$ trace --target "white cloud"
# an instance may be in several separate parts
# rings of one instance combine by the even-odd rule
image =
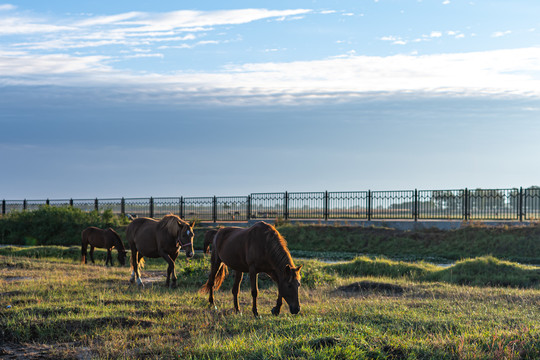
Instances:
[[[26,34],[47,33],[66,31],[70,31],[75,30],[69,26],[62,26],[45,23],[42,21],[33,19],[17,17],[10,17],[8,18],[2,18],[0,22],[0,35]]]
[[[502,31],[494,32],[492,35],[492,37],[496,38],[501,37],[503,37],[512,33],[512,31],[508,31],[510,30],[506,31]]]
[[[14,46],[26,49],[49,49],[94,47],[114,44],[129,46],[138,46],[142,43],[146,43],[170,41],[179,41],[176,37],[183,33],[208,32],[219,26],[243,24],[260,20],[295,20],[313,11],[308,9],[279,10],[257,9],[240,9],[238,10],[206,11],[178,11],[158,13],[130,12],[107,16],[94,16],[81,20],[63,20],[63,25],[57,25],[57,21],[16,17],[4,17],[0,23],[0,36],[12,34],[40,34],[41,38],[32,41],[20,42]],[[183,40],[193,40],[193,34],[189,34],[191,38]]]
[[[399,37],[393,36],[385,36],[379,39],[383,41],[389,41],[393,43],[391,44],[398,45],[406,45],[407,43],[408,42]]]
[[[102,57],[30,56],[18,53],[0,53],[0,81],[5,84],[30,84],[96,86],[124,84],[126,92],[144,94],[160,94],[174,101],[223,101],[227,103],[266,101],[294,102],[321,99],[343,100],[375,93],[417,93],[446,96],[459,96],[478,95],[493,96],[512,95],[540,97],[540,48],[524,48],[520,49],[452,54],[426,55],[398,55],[383,57],[350,55],[315,61],[301,61],[282,63],[253,63],[236,66],[228,66],[217,72],[180,72],[173,74],[138,74],[116,71],[107,64],[111,59]],[[154,57],[160,54],[147,54]]]
[[[11,4],[0,4],[0,11],[6,11],[15,10],[16,8],[17,7]]]
[[[127,55],[126,58],[152,58],[156,57],[160,58],[164,58],[164,55],[159,53],[138,53],[131,55]]]

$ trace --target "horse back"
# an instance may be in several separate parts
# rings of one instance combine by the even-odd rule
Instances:
[[[82,242],[84,245],[89,244],[95,247],[104,247],[105,243],[104,232],[104,230],[92,226],[83,230],[81,235],[82,237]]]
[[[130,247],[135,249],[144,256],[153,257],[159,257],[158,252],[158,248],[156,238],[158,221],[150,218],[137,218],[128,225],[126,232],[126,237]]]
[[[258,232],[253,232],[251,228],[246,228],[228,227],[220,229],[214,239],[214,247],[218,253],[219,258],[228,266],[232,269],[244,272],[248,272],[251,265],[256,266],[257,270],[264,271],[268,268],[265,259],[266,255],[264,245],[264,239],[259,236]]]

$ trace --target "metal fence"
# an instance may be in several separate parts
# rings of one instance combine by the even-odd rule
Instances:
[[[100,211],[109,210],[116,214],[131,214],[140,217],[154,217],[158,218],[170,213],[176,214],[185,219],[197,219],[203,221],[247,221],[251,219],[292,219],[325,220],[333,219],[386,220],[506,220],[522,221],[540,220],[540,187],[529,188],[493,189],[415,190],[385,191],[299,192],[253,193],[247,196],[239,196],[132,198],[37,200],[2,200],[2,214],[18,211],[34,210],[44,206],[66,207],[70,206],[85,211]]]

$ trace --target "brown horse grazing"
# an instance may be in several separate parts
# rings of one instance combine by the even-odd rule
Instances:
[[[87,263],[87,246],[90,245],[90,258],[92,263],[95,263],[93,255],[94,251],[94,248],[103,248],[107,249],[106,265],[110,264],[113,267],[113,261],[111,252],[113,248],[116,248],[118,253],[118,260],[121,265],[125,265],[126,252],[124,245],[119,236],[112,228],[105,229],[100,229],[96,227],[89,227],[82,231],[81,238],[82,236],[82,247],[81,251],[82,255],[82,262]]]
[[[172,280],[171,287],[175,287],[177,279],[175,272],[175,261],[179,253],[180,249],[184,249],[188,259],[192,258],[194,254],[193,247],[193,239],[194,235],[192,225],[173,214],[165,215],[160,221],[149,218],[136,218],[128,225],[127,229],[126,238],[130,246],[132,254],[132,273],[130,281],[133,283],[136,279],[139,286],[143,286],[140,276],[140,263],[143,257],[157,258],[162,257],[168,262],[167,277],[165,285],[169,286],[170,280],[172,274]]]
[[[217,229],[211,229],[206,232],[205,235],[203,247],[204,253],[210,253],[210,246],[212,243],[214,238],[218,231]]]
[[[288,304],[291,313],[296,314],[301,310],[298,298],[298,289],[300,285],[300,270],[302,266],[296,267],[290,254],[285,240],[273,226],[263,222],[259,222],[248,228],[228,227],[220,229],[214,238],[211,259],[211,270],[208,281],[201,289],[202,292],[208,292],[210,305],[214,302],[213,292],[219,289],[227,273],[227,266],[235,271],[235,279],[232,291],[235,311],[239,313],[238,298],[239,288],[244,272],[249,272],[253,302],[252,309],[253,314],[258,318],[257,304],[256,300],[258,295],[257,274],[261,272],[267,273],[278,285],[278,297],[276,305],[272,310],[272,314],[276,315],[280,313],[283,297]]]

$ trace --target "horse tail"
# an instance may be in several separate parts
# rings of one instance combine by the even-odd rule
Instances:
[[[226,263],[221,263],[217,272],[214,278],[214,282],[210,284],[210,279],[201,287],[200,292],[205,293],[209,293],[212,288],[216,292],[221,286],[224,280],[228,273],[228,269],[227,265],[224,264]]]
[[[220,260],[218,256],[217,251],[212,251],[211,260],[211,272],[214,271],[215,267],[218,267],[212,281],[211,282],[212,277],[212,273],[211,273],[207,282],[201,287],[200,292],[205,293],[209,293],[213,289],[215,292],[219,289],[228,273],[228,269],[227,265]]]
[[[221,263],[215,278],[214,283],[214,290],[216,290],[217,291],[221,286],[225,278],[228,273],[228,269],[227,265],[224,264],[226,263]]]
[[[203,248],[204,253],[209,253],[210,251],[210,246],[212,243],[214,238],[217,233],[217,229],[213,229],[208,231],[205,233],[205,236]]]
[[[142,257],[140,257],[138,261],[137,265],[139,269],[144,268],[145,262],[144,258]],[[136,271],[135,270],[132,260],[131,263],[130,270]]]

